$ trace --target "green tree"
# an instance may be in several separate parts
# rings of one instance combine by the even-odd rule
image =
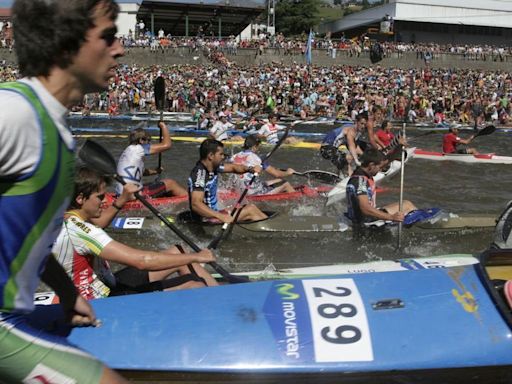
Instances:
[[[319,7],[324,2],[321,0],[279,0],[276,5],[275,15],[276,25],[276,31],[282,33],[286,36],[297,35],[304,33],[309,33],[309,30],[318,24],[317,16],[319,11]]]

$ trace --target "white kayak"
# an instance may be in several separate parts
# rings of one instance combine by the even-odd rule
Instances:
[[[387,260],[373,261],[358,263],[347,263],[324,265],[319,265],[304,267],[276,269],[272,263],[263,270],[233,273],[236,275],[248,276],[251,280],[262,280],[290,278],[315,277],[332,275],[345,274],[374,273],[397,271],[405,271],[435,268],[448,268],[458,266],[469,265],[478,263],[477,259],[471,255],[467,254],[453,254],[437,256],[416,258],[404,258],[393,260]],[[214,275],[219,278],[221,276]]]
[[[500,156],[493,153],[481,154],[448,154],[440,152],[424,150],[420,149],[415,149],[413,156],[415,158],[432,160],[441,161],[455,161],[467,163],[478,163],[501,164],[512,164],[512,156]]]
[[[328,194],[328,199],[326,205],[330,205],[334,204],[339,203],[345,200],[346,196],[346,186],[350,177],[346,177],[337,184],[334,187]],[[389,168],[384,172],[379,172],[374,178],[375,184],[379,185],[383,180],[388,179],[396,174],[400,171],[401,167],[401,161],[396,160],[391,162]],[[411,158],[416,148],[407,148],[407,153],[406,162]]]

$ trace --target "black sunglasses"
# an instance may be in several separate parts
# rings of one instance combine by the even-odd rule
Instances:
[[[101,39],[103,39],[109,47],[112,46],[117,39],[116,35],[117,33],[117,28],[114,27],[103,31],[102,36],[101,34]]]

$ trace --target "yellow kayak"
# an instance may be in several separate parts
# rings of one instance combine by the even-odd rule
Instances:
[[[282,147],[297,148],[320,149],[320,143],[301,141],[293,143],[287,144],[283,144]],[[127,138],[128,134],[77,134],[73,136],[80,138]],[[200,143],[206,139],[206,137],[200,137],[178,136],[173,136],[171,140],[176,141],[191,142]],[[223,142],[224,145],[234,145],[243,146],[243,140],[228,140]],[[264,142],[263,145],[271,145]]]

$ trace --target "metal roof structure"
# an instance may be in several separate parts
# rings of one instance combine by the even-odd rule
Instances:
[[[177,36],[195,35],[201,25],[205,34],[228,36],[232,35],[236,36],[262,13],[266,8],[266,0],[195,0],[141,0],[136,16],[137,20],[142,19],[150,30],[157,31],[161,28],[167,33]],[[122,5],[124,1],[118,1]]]

